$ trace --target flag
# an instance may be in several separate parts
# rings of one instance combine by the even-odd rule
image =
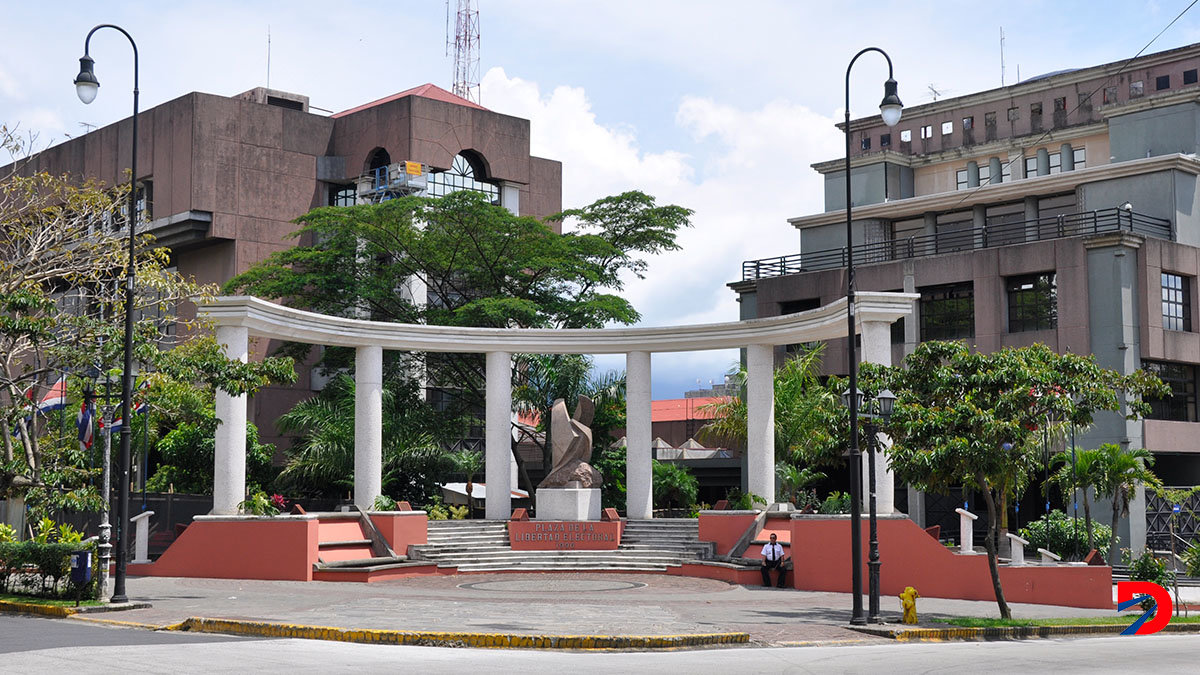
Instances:
[[[93,434],[94,406],[91,401],[85,400],[81,405],[81,410],[77,417],[78,438],[81,450],[90,450],[93,442]]]
[[[133,414],[144,414],[148,409],[148,404],[144,397],[144,392],[148,387],[149,381],[144,379],[137,387],[134,394],[133,407]],[[107,433],[116,433],[120,431],[123,425],[123,418],[117,418],[112,423]],[[101,423],[103,428],[103,420]]]
[[[38,411],[43,414],[64,408],[67,400],[67,383],[65,375],[50,387],[37,406]]]

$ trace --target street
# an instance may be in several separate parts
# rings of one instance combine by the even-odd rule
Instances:
[[[611,673],[749,672],[768,673],[858,673],[1025,672],[1088,673],[1122,671],[1171,673],[1195,672],[1200,636],[1169,635],[964,643],[898,643],[782,648],[752,648],[643,653],[594,653],[463,649],[353,644],[310,640],[260,640],[220,636],[157,632],[69,620],[0,616],[0,672],[56,673],[98,670],[139,673],[242,672],[324,673],[349,671],[370,672],[394,671],[459,674],[473,670],[560,674],[564,672]]]

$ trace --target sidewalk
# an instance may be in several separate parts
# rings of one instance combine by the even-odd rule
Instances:
[[[130,600],[151,602],[152,608],[130,610],[111,617],[126,622],[159,626],[179,623],[192,617],[364,630],[501,633],[522,635],[679,636],[743,632],[756,644],[852,642],[886,642],[886,638],[867,635],[846,629],[851,606],[850,595],[737,586],[706,579],[645,574],[519,574],[505,573],[413,578],[372,584],[132,577],[127,581]],[[994,602],[922,598],[917,602],[922,624],[937,616],[999,616]],[[1016,603],[1011,607],[1016,618],[1106,616],[1112,612]],[[881,608],[885,621],[899,622],[900,610],[898,598],[882,597]]]

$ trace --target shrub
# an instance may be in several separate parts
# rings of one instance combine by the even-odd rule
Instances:
[[[79,542],[57,542],[39,541],[35,539],[21,542],[12,541],[0,542],[0,591],[14,594],[47,597],[74,597],[77,591],[68,583],[64,584],[64,579],[69,579],[71,554],[80,550],[89,550],[93,552],[93,581],[82,590],[81,597],[92,599],[98,595],[98,562],[94,553],[94,545],[90,543],[83,545]]]
[[[837,491],[832,491],[821,503],[817,509],[818,513],[825,514],[835,514],[848,513],[850,510],[850,494]]]
[[[469,508],[465,505],[449,505],[447,508],[451,520],[461,520],[466,519],[469,513]]]
[[[756,505],[767,505],[766,498],[750,493],[744,493],[738,488],[733,488],[727,493],[726,498],[729,510],[750,510],[754,509]]]
[[[1128,549],[1124,549],[1124,559],[1129,568],[1130,580],[1135,581],[1147,581],[1155,583],[1164,588],[1169,588],[1172,584],[1174,575],[1172,571],[1167,568],[1166,562],[1155,557],[1151,551],[1147,550],[1140,556],[1134,559]],[[1147,611],[1155,604],[1152,599],[1148,598],[1141,603],[1141,607]]]
[[[238,507],[241,512],[248,515],[267,516],[274,516],[279,514],[286,506],[286,502],[282,495],[275,494],[269,496],[264,492],[260,491],[255,493],[247,499],[239,503]]]
[[[1200,577],[1200,540],[1192,542],[1188,549],[1184,552],[1182,556],[1186,566],[1186,575],[1193,577]]]
[[[3,543],[16,541],[16,530],[11,526],[5,523],[0,523],[0,543]]]
[[[396,500],[385,495],[378,495],[373,502],[372,510],[377,511],[396,511],[398,507]]]
[[[1032,548],[1045,548],[1061,556],[1080,559],[1087,553],[1087,535],[1084,522],[1081,518],[1077,530],[1073,520],[1064,511],[1054,510],[1029,524],[1020,530],[1020,535],[1029,542]],[[1107,543],[1110,539],[1112,531],[1109,526],[1093,522],[1094,541],[1098,544]]]
[[[688,509],[696,503],[698,491],[698,481],[685,466],[653,460],[653,483],[654,501],[659,508],[681,508]]]

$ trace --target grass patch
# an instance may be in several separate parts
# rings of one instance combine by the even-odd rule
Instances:
[[[45,606],[66,607],[75,607],[75,599],[57,599],[9,594],[0,593],[0,601],[39,605]],[[81,601],[79,606],[95,606],[103,604],[99,601],[86,599]]]
[[[1072,625],[1127,625],[1140,614],[1132,613],[1131,614],[1100,617],[1043,618],[1037,619],[1009,619],[970,617],[933,618],[933,622],[963,627],[981,628],[1004,627],[1051,626]],[[1200,623],[1200,615],[1193,614],[1186,617],[1181,616],[1172,618],[1170,623]]]

